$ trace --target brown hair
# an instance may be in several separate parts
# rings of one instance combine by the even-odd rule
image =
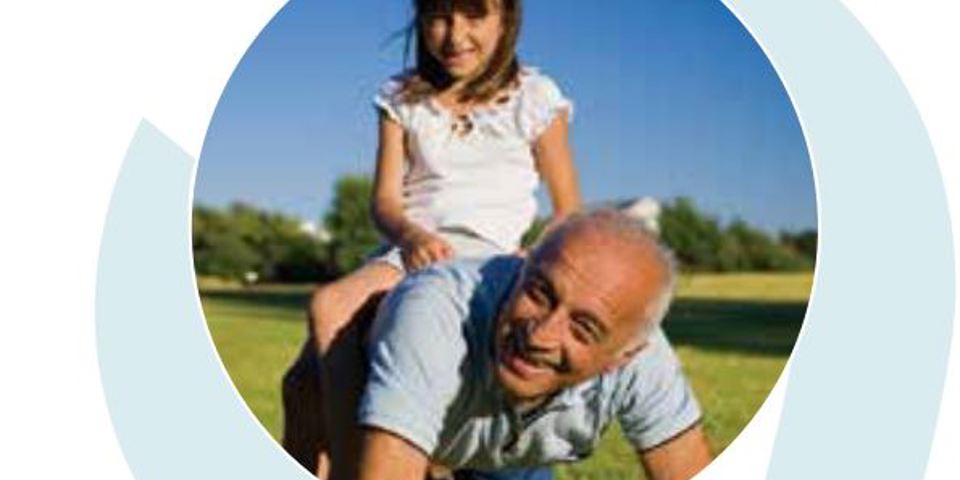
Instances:
[[[446,89],[452,84],[453,80],[438,60],[431,55],[424,44],[423,30],[426,18],[439,14],[448,14],[455,11],[484,16],[489,13],[491,6],[500,9],[502,25],[502,35],[498,45],[481,73],[465,85],[458,100],[484,102],[492,100],[496,94],[511,85],[516,79],[519,73],[519,63],[516,56],[516,49],[521,22],[521,0],[413,0],[414,18],[407,30],[407,54],[409,54],[411,40],[415,40],[416,58],[416,66],[407,78],[400,93],[404,101],[413,102]]]

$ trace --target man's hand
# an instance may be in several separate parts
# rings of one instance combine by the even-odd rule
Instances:
[[[408,441],[388,431],[377,429],[365,429],[363,436],[362,449],[359,470],[359,480],[424,480],[429,464],[427,455]]]
[[[649,478],[653,480],[683,480],[691,478],[707,465],[712,460],[707,441],[700,425],[698,424],[665,443],[646,451],[640,452],[641,460]]]

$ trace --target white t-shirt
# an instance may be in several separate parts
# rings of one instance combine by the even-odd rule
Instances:
[[[449,229],[465,229],[498,245],[506,251],[515,250],[519,245],[521,237],[535,217],[537,208],[535,194],[539,179],[532,152],[533,143],[562,110],[571,121],[574,107],[551,79],[531,67],[522,67],[518,84],[504,101],[472,109],[463,122],[431,98],[405,104],[398,96],[405,76],[394,77],[383,85],[374,99],[374,104],[402,126],[406,134],[407,161],[403,181],[404,210],[409,219],[430,230]]]

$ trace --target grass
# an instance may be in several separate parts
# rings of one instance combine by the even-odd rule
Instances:
[[[796,339],[804,316],[812,279],[811,274],[701,274],[684,276],[679,283],[678,295],[665,326],[705,412],[704,425],[715,452],[719,453],[728,446],[753,416],[778,378]],[[305,333],[303,310],[310,288],[302,286],[262,286],[242,288],[202,283],[201,296],[207,320],[220,355],[238,390],[253,412],[275,438],[281,435],[280,380],[286,367],[297,354]],[[590,459],[577,464],[559,466],[555,470],[559,479],[636,479],[642,475],[633,452],[615,427],[610,429]]]

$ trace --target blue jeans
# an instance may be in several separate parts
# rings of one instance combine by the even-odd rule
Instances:
[[[543,467],[545,468],[514,469],[508,470],[499,470],[491,472],[487,472],[472,470],[459,470],[455,472],[454,476],[456,480],[553,480],[552,469]]]

